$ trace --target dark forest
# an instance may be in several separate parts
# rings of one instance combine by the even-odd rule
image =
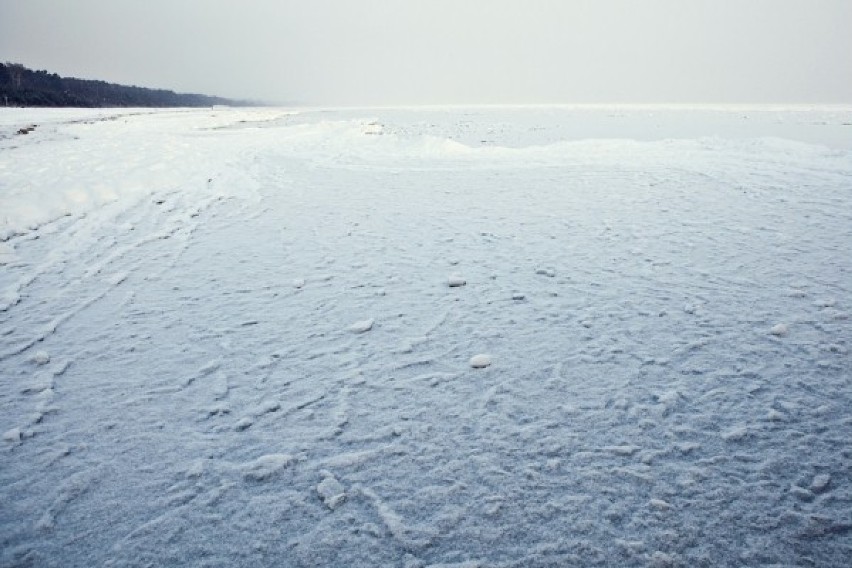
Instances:
[[[35,71],[16,63],[0,64],[0,106],[39,107],[200,107],[218,105],[245,106],[251,103],[218,97],[196,94],[180,94],[169,90],[120,85],[97,80],[88,80],[73,78],[64,78],[44,70]]]

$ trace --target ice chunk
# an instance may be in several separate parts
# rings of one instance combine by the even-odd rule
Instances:
[[[50,355],[45,351],[41,350],[34,353],[30,360],[34,363],[41,365],[47,364],[50,360]]]
[[[742,440],[748,436],[749,432],[747,428],[743,426],[739,427],[736,427],[722,433],[721,436],[725,441],[738,441]]]
[[[790,489],[790,493],[797,498],[802,501],[809,502],[813,500],[815,496],[813,492],[809,490],[796,485],[792,485]]]
[[[346,498],[345,490],[338,480],[328,471],[323,471],[324,479],[318,484],[316,489],[324,504],[332,510],[336,509]]]
[[[261,481],[265,480],[284,469],[296,461],[293,456],[285,454],[269,454],[260,457],[244,466],[244,474],[247,480]]]
[[[469,362],[471,367],[476,368],[484,368],[490,366],[492,362],[492,357],[488,354],[478,354],[470,358]]]
[[[110,275],[106,279],[107,282],[112,285],[115,286],[119,285],[127,279],[128,275],[126,272],[119,272]]]
[[[221,403],[210,406],[206,411],[206,416],[209,417],[218,416],[222,416],[230,414],[230,409],[228,405],[224,403]]]
[[[618,546],[625,552],[631,554],[636,554],[641,552],[645,550],[646,546],[644,542],[640,541],[628,541],[619,539],[615,541]]]
[[[3,435],[3,440],[12,443],[16,443],[20,442],[23,436],[20,428],[16,427],[5,431]]]
[[[665,553],[661,551],[656,551],[650,556],[648,566],[656,568],[665,568],[677,566],[679,565],[678,558],[671,554]]]
[[[770,409],[767,414],[766,419],[772,421],[782,421],[785,419],[785,415],[781,412],[775,409]]]
[[[188,465],[185,471],[185,475],[189,478],[198,478],[202,476],[205,469],[206,459],[199,459],[194,461]]]
[[[281,409],[281,405],[280,401],[273,399],[268,399],[263,401],[259,404],[253,409],[252,408],[251,414],[256,417],[259,417],[266,414],[279,411]]]
[[[770,334],[781,337],[787,335],[789,330],[787,324],[780,323],[773,326],[770,330]]]
[[[608,446],[603,449],[616,455],[625,456],[630,456],[634,455],[637,451],[642,449],[637,446],[629,445],[621,445],[617,446]]]
[[[10,290],[0,297],[0,311],[5,311],[19,302],[21,297],[19,293]]]
[[[358,321],[352,324],[349,328],[350,331],[354,333],[363,333],[371,330],[374,324],[375,320],[371,318],[366,320]]]
[[[453,274],[448,277],[448,287],[461,287],[466,285],[466,280],[461,276]]]
[[[831,476],[827,474],[820,474],[815,476],[811,484],[810,489],[815,492],[822,492],[827,488],[831,481]]]

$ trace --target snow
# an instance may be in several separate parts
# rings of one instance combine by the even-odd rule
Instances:
[[[852,263],[852,141],[848,107],[473,107],[401,109],[0,110],[0,566],[772,566],[846,566],[852,548],[850,451]],[[14,133],[29,123],[39,126],[25,137]]]

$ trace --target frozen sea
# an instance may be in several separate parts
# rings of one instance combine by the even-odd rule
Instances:
[[[852,550],[852,107],[567,106],[303,109],[97,110],[0,109],[0,566],[69,567],[112,566],[355,566],[442,567],[649,566],[846,567]]]

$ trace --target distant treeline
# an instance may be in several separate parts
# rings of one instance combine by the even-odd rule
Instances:
[[[59,75],[42,70],[34,71],[15,63],[0,64],[0,106],[71,107],[198,107],[218,105],[245,106],[252,103],[196,94],[181,94],[168,90],[152,89],[114,84],[102,81],[60,77]]]

